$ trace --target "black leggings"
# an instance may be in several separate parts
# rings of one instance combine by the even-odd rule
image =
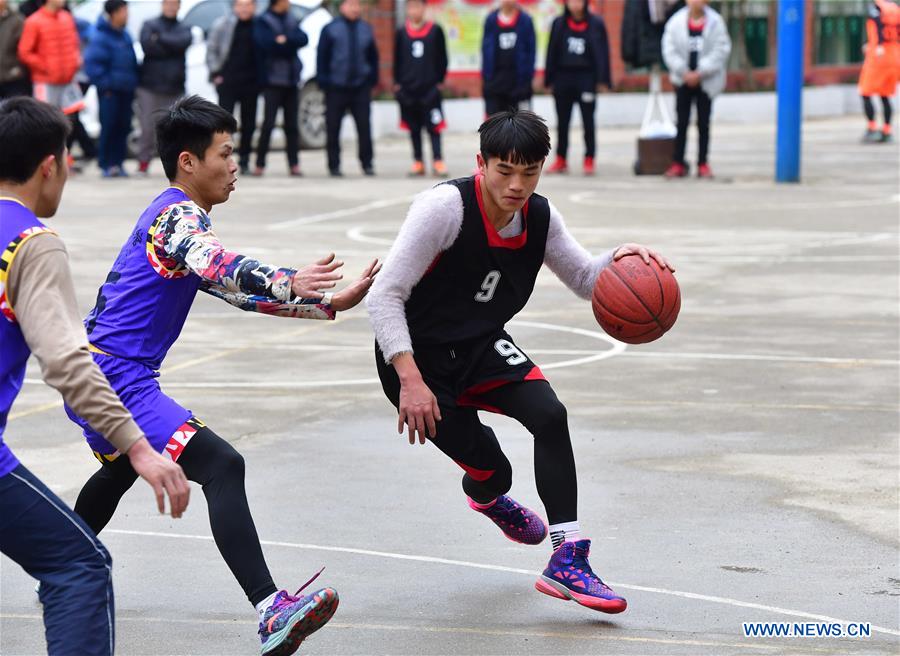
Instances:
[[[892,112],[892,108],[891,99],[888,97],[881,97],[883,110],[883,123],[887,126],[891,124]],[[867,120],[871,121],[875,121],[875,108],[870,96],[862,96],[864,110]]]
[[[413,156],[416,161],[423,161],[424,156],[421,132],[423,128],[422,126],[414,126],[410,125],[410,134],[413,150]],[[433,156],[434,160],[442,160],[441,137],[439,132],[435,129],[425,128],[430,137]]]
[[[210,524],[215,542],[222,556],[252,604],[256,605],[277,590],[264,559],[255,526],[248,505],[244,484],[244,459],[232,446],[208,428],[203,427],[191,438],[178,460],[189,480],[201,484],[207,501]],[[125,455],[111,462],[104,462],[100,469],[86,482],[79,495],[74,510],[98,535],[111,519],[121,498],[138,477]]]
[[[698,158],[697,165],[702,165],[707,163],[709,143],[711,108],[712,100],[699,86],[693,87],[683,85],[676,88],[677,133],[675,146],[674,159],[675,163],[686,164],[684,159],[687,137],[687,130],[689,125],[692,105],[696,103],[697,111],[697,125],[699,136]]]
[[[551,524],[577,520],[577,483],[574,457],[567,422],[567,412],[548,382],[540,380],[509,383],[480,395],[478,400],[520,422],[534,437],[534,470],[537,488]],[[478,503],[486,503],[510,490],[512,483],[512,468],[492,429],[480,422],[476,409],[467,407],[441,407],[442,420],[436,424],[437,434],[431,441],[466,471],[461,482],[464,492]],[[390,377],[385,390],[396,407],[399,397],[399,385]]]
[[[596,148],[595,124],[594,119],[596,104],[592,76],[586,80],[576,75],[570,80],[564,80],[556,84],[553,95],[558,119],[558,130],[557,155],[563,159],[567,159],[569,140],[569,127],[573,108],[576,103],[579,107],[584,130],[585,152],[585,157],[594,157]]]

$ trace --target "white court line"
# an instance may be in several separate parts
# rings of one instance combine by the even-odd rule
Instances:
[[[401,560],[429,563],[518,574],[535,577],[538,572],[519,568],[434,557],[334,546],[328,546],[278,541],[260,540],[260,544],[266,546],[334,552]],[[631,590],[679,597],[689,599],[763,611],[789,616],[798,617],[832,623],[837,622],[845,625],[851,622],[833,617],[717,596],[699,594],[688,592],[609,581],[610,586]],[[213,540],[212,536],[115,529],[106,529],[105,533],[147,537],[209,541]],[[886,634],[900,636],[900,630],[872,625],[871,630]]]
[[[639,209],[689,210],[693,212],[698,209],[708,212],[721,212],[775,210],[806,210],[841,208],[854,208],[890,205],[900,202],[900,193],[878,198],[866,198],[831,201],[769,202],[754,203],[742,202],[737,205],[731,203],[718,205],[706,203],[699,207],[695,204],[682,204],[660,201],[644,201],[608,199],[601,197],[602,191],[589,190],[569,195],[569,201],[578,204],[589,204],[593,207],[603,207]],[[729,188],[723,191],[734,191]]]
[[[371,210],[381,209],[395,205],[410,202],[415,196],[402,196],[374,201],[360,205],[333,211],[310,215],[290,220],[279,222],[266,226],[266,231],[271,231],[311,224],[342,217],[351,216]]]
[[[346,237],[354,241],[359,242],[379,245],[384,246],[389,246],[393,245],[394,240],[392,239],[375,237],[363,234],[363,226],[357,226],[346,231]]]

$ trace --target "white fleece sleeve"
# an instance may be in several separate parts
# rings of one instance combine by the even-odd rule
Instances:
[[[578,243],[567,229],[561,215],[554,205],[550,202],[550,221],[544,258],[544,262],[562,282],[578,296],[585,299],[590,299],[595,281],[601,270],[611,263],[615,248],[597,257],[592,257],[590,253]]]
[[[438,255],[449,248],[458,237],[463,222],[463,204],[458,188],[449,184],[443,184],[418,194],[410,206],[407,216],[366,299],[369,316],[377,341],[388,364],[395,355],[404,352],[412,352],[412,344],[405,314],[405,304],[415,286]]]

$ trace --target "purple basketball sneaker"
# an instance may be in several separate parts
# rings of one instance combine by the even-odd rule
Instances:
[[[509,497],[505,495],[501,495],[488,507],[478,504],[468,497],[468,503],[472,509],[485,515],[498,526],[507,538],[519,543],[533,545],[541,543],[547,535],[548,531],[546,524],[538,515],[528,508],[521,506]]]
[[[535,584],[535,588],[542,593],[564,600],[573,600],[582,605],[592,609],[611,614],[623,612],[627,606],[626,600],[618,595],[594,574],[588,561],[591,540],[584,539],[573,542],[564,542],[553,553],[547,567]]]
[[[266,611],[259,626],[259,633],[261,641],[261,656],[287,656],[294,653],[299,647],[303,640],[326,624],[336,612],[339,601],[337,592],[331,588],[324,588],[308,595],[298,596],[301,591],[318,576],[318,573],[293,595],[289,595],[286,590],[279,591],[272,604]]]

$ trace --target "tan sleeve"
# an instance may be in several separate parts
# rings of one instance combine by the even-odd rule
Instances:
[[[77,309],[75,293],[65,248],[61,239],[54,234],[41,234],[31,238],[19,248],[9,270],[8,293],[10,302],[26,341],[39,362],[45,382],[61,393],[64,401],[121,452],[126,452],[143,434],[110,386],[89,352],[86,334]]]

